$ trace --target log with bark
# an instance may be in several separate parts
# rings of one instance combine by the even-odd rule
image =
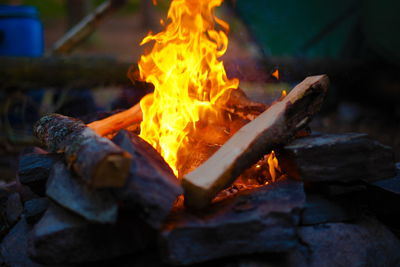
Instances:
[[[314,114],[318,112],[321,106],[327,91],[329,80],[326,75],[307,77],[303,82],[296,86],[286,97],[272,105],[272,106],[251,122],[243,127],[224,144],[217,152],[198,168],[183,177],[183,184],[185,192],[185,200],[188,205],[195,208],[202,208],[206,206],[218,192],[228,186],[246,169],[256,162],[263,156],[272,150],[287,143],[299,130],[304,129],[311,120]]]
[[[129,168],[131,160],[131,156],[126,152],[109,140],[98,135],[81,121],[68,117],[57,114],[52,114],[42,118],[35,124],[34,129],[35,134],[42,144],[46,146],[51,152],[64,152],[65,160],[82,179],[93,187],[120,187],[124,185],[129,172]]]

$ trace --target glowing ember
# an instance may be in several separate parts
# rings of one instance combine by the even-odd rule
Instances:
[[[225,104],[229,95],[229,90],[237,89],[239,84],[238,79],[228,79],[223,63],[220,59],[226,52],[228,44],[227,33],[229,29],[229,24],[213,15],[215,8],[221,5],[224,0],[173,0],[169,8],[167,21],[160,21],[161,25],[166,27],[158,34],[150,34],[143,39],[141,46],[154,41],[151,50],[141,57],[138,64],[141,79],[154,85],[154,94],[143,98],[140,103],[143,114],[140,136],[152,145],[161,154],[177,176],[181,176],[179,162],[179,158],[193,152],[188,145],[189,136],[196,131],[196,123],[211,124],[223,119],[222,112],[219,107]],[[274,167],[278,165],[276,157],[272,153],[270,157]]]

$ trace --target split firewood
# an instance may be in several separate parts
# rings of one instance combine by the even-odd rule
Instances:
[[[195,170],[184,176],[183,181],[186,204],[195,208],[202,208],[206,206],[218,192],[228,186],[245,170],[255,163],[264,155],[273,149],[286,143],[300,130],[305,128],[311,120],[313,115],[320,109],[326,93],[330,81],[326,75],[307,77],[303,82],[298,85],[284,98],[281,101],[277,102],[255,119],[243,127],[234,135],[210,158]]]
[[[113,133],[117,132],[122,129],[125,129],[135,123],[141,123],[143,114],[139,102],[137,104],[130,108],[124,111],[115,114],[101,120],[95,121],[87,125],[91,129],[101,136],[106,136]]]
[[[130,155],[112,142],[106,138],[101,137],[79,120],[57,114],[52,114],[42,118],[35,124],[34,129],[35,134],[42,144],[46,146],[51,152],[64,152],[66,161],[83,180],[92,186],[97,187],[119,187],[123,186],[128,175],[131,159]]]

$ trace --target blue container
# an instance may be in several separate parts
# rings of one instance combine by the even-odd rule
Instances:
[[[37,57],[42,56],[44,48],[43,35],[43,28],[39,18],[37,8],[30,6],[20,6],[0,5],[0,55],[7,56],[16,56]]]

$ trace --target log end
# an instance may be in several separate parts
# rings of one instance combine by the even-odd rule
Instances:
[[[127,178],[129,174],[130,166],[132,158],[127,151],[119,154],[112,154],[107,156],[102,160],[98,164],[94,173],[91,181],[91,185],[97,188],[106,187],[120,187],[124,186]]]
[[[187,179],[183,179],[182,181],[182,185],[184,189],[185,202],[185,206],[189,207],[193,209],[197,209],[197,210],[205,208],[210,202],[212,198],[209,193],[205,189],[198,186],[192,183],[191,182],[191,181]]]

